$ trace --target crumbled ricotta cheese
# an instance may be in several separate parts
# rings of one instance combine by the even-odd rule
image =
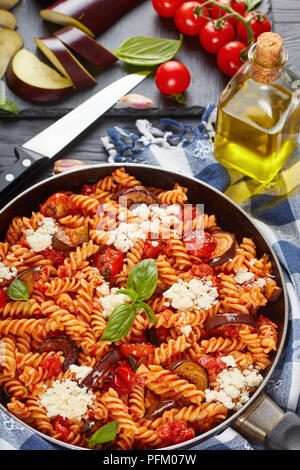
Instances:
[[[47,416],[50,417],[58,415],[62,416],[63,418],[76,419],[80,419],[88,412],[88,407],[92,406],[95,399],[96,398],[92,391],[87,389],[86,387],[81,387],[75,382],[69,379],[61,382],[57,381],[53,382],[51,387],[47,388],[44,393],[39,396],[39,400],[46,410]]]
[[[262,382],[263,378],[256,369],[251,366],[247,369],[240,371],[236,366],[235,359],[231,356],[222,357],[222,361],[226,363],[227,368],[217,375],[216,379],[217,385],[215,389],[209,389],[205,390],[206,401],[210,402],[214,401],[218,401],[224,404],[229,409],[240,409],[242,405],[248,401],[251,388],[259,386]]]
[[[83,379],[93,370],[92,367],[84,366],[78,366],[74,364],[71,364],[69,368],[70,371],[75,374],[77,380],[79,380]]]
[[[258,278],[255,282],[256,285],[261,288],[265,287],[266,283],[266,279],[264,278]]]
[[[34,232],[32,229],[26,230],[26,239],[32,251],[37,252],[43,251],[47,248],[51,248],[52,244],[52,238],[53,234],[57,231],[56,223],[54,219],[50,217],[46,217],[39,223],[39,227]]]
[[[115,308],[120,305],[126,303],[130,303],[131,301],[130,297],[124,294],[116,294],[117,289],[119,288],[113,288],[110,290],[110,294],[100,299],[103,309],[102,313],[104,317],[108,318],[111,314],[114,309]]]
[[[181,213],[181,206],[178,204],[164,205],[166,204],[158,205],[154,204],[152,205],[148,205],[144,204],[135,205],[131,210],[132,214],[138,217],[145,221],[150,220],[155,221],[160,221],[166,224],[170,225],[178,222],[178,217]]]
[[[109,232],[109,237],[106,245],[114,245],[116,249],[124,253],[134,246],[135,242],[139,239],[146,239],[146,235],[144,231],[140,227],[139,225],[135,223],[129,224],[122,222],[116,229]]]
[[[180,311],[185,311],[193,308],[204,309],[208,309],[217,303],[218,291],[216,287],[213,287],[212,281],[205,281],[197,279],[192,279],[192,280],[185,282],[181,280],[171,286],[168,290],[163,293],[163,296],[171,302],[172,307]]]
[[[2,262],[0,262],[0,283],[4,281],[9,280],[16,277],[18,272],[16,268],[13,266],[7,266]]]
[[[103,282],[99,287],[98,285],[96,289],[98,293],[104,296],[106,296],[110,294],[110,287],[108,282],[104,281]]]
[[[237,284],[243,284],[250,281],[254,278],[254,274],[244,269],[241,269],[237,271],[236,274],[234,278]]]

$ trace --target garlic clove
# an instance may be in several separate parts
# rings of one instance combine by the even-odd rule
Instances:
[[[54,169],[53,173],[55,174],[59,174],[65,172],[82,168],[88,166],[87,164],[79,160],[73,159],[63,159],[55,161]]]
[[[119,100],[119,102],[123,103],[132,108],[141,109],[146,109],[151,108],[153,104],[153,100],[150,98],[138,94],[132,93],[134,94],[130,94],[126,95]]]

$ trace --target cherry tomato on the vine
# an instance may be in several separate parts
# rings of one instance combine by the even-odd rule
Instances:
[[[190,73],[186,66],[180,62],[173,60],[172,61],[168,61],[160,65],[157,70],[155,76],[155,81],[156,85],[160,92],[166,95],[172,95],[184,92],[188,87],[190,83],[191,79]]]
[[[212,5],[211,8],[211,17],[214,19],[216,19],[226,15],[229,12],[227,12],[221,8],[214,5]],[[224,6],[228,6],[229,2],[229,0],[216,0],[219,4]]]
[[[270,22],[266,16],[259,12],[251,12],[245,16],[245,20],[250,20],[250,26],[252,30],[254,36],[255,42],[262,33],[271,31],[272,27]],[[244,24],[239,21],[237,25],[237,33],[238,37],[243,44],[248,44],[248,33],[246,28]]]
[[[217,60],[218,66],[221,72],[231,77],[234,75],[243,64],[243,62],[241,59],[241,53],[246,47],[246,45],[239,41],[232,41],[222,46],[218,53]]]
[[[230,5],[233,10],[242,16],[245,16],[247,9],[245,2],[242,0],[231,0]],[[229,19],[233,26],[237,26],[238,21],[237,18],[232,17],[232,18]]]
[[[158,14],[159,16],[169,18],[173,18],[178,7],[182,4],[184,0],[152,0],[152,3],[153,7]]]
[[[199,37],[202,47],[210,53],[217,54],[221,47],[225,44],[235,39],[235,32],[234,28],[230,22],[225,20],[214,20],[204,25],[200,32]]]
[[[193,10],[197,7],[201,7],[201,3],[194,1],[185,2],[177,8],[174,19],[176,27],[182,34],[189,36],[193,36],[199,34],[201,28],[205,25],[208,20],[204,18],[195,15]],[[209,13],[207,10],[203,10],[203,14],[209,19]]]

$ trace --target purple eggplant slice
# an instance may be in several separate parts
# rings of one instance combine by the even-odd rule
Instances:
[[[145,418],[148,419],[155,419],[161,416],[164,412],[173,408],[176,407],[176,401],[171,399],[161,400],[157,399],[153,396],[148,396],[149,406],[147,406],[145,414]]]
[[[40,271],[41,267],[42,266],[38,266],[38,267],[33,268],[18,275],[16,279],[25,283],[28,289],[29,295],[31,295],[34,289],[34,286],[37,279],[37,273]]]
[[[180,377],[194,384],[198,389],[203,391],[208,388],[209,382],[207,373],[204,367],[203,367],[198,363],[194,361],[190,360],[183,360],[179,361],[172,365],[170,369],[174,372]]]
[[[205,322],[205,329],[209,332],[218,328],[225,326],[231,326],[244,324],[249,325],[256,328],[257,326],[255,319],[252,315],[248,314],[227,313],[225,314],[219,314],[214,317],[208,318]]]
[[[228,232],[217,232],[212,235],[216,243],[216,247],[211,255],[211,259],[209,264],[213,267],[222,265],[228,261],[234,256],[236,249],[236,242],[235,235]]]
[[[161,203],[154,194],[147,190],[139,187],[134,187],[136,188],[124,189],[112,196],[112,200],[118,201],[121,205],[129,207],[134,204],[141,204],[143,203],[148,205],[159,204]]]
[[[46,338],[40,346],[39,348],[39,352],[63,351],[65,357],[64,362],[62,367],[63,371],[67,370],[71,364],[76,364],[78,357],[78,348],[74,341],[64,335],[60,335],[62,336],[57,336]]]
[[[89,228],[87,223],[83,226],[78,228],[71,228],[61,225],[55,233],[52,238],[52,246],[54,250],[61,251],[68,251],[73,250],[79,245],[89,240]]]
[[[83,380],[78,385],[82,387],[84,386],[89,388],[93,388],[101,377],[107,372],[108,372],[112,365],[120,361],[123,357],[119,347],[117,347],[112,351],[107,354]]]

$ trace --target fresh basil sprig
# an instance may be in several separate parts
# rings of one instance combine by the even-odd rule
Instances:
[[[25,282],[15,279],[16,280],[12,281],[7,290],[7,294],[10,299],[15,300],[28,300],[30,296],[28,288]]]
[[[155,66],[170,60],[177,55],[181,47],[183,39],[183,35],[180,35],[180,39],[176,40],[161,38],[138,36],[129,38],[120,45],[118,50],[113,50],[116,56],[121,60],[126,63],[138,66]]]
[[[88,441],[89,447],[93,447],[99,444],[103,444],[108,442],[113,441],[117,433],[118,423],[120,422],[116,421],[113,421],[106,424],[97,430]]]
[[[115,342],[125,337],[129,332],[136,315],[139,310],[144,310],[148,318],[151,323],[157,323],[154,313],[149,305],[144,302],[152,296],[156,288],[158,277],[158,273],[157,266],[154,259],[145,259],[140,262],[131,270],[127,279],[126,289],[121,289],[116,292],[131,297],[132,303],[128,304],[122,304],[116,307],[110,316],[105,330],[100,339]]]

